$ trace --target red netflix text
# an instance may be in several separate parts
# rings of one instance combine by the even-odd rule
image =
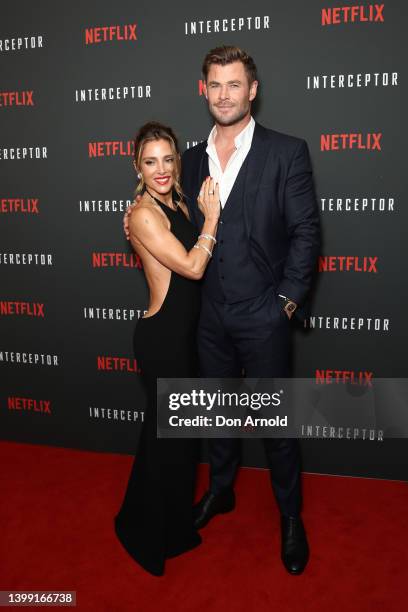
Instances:
[[[45,318],[44,309],[44,303],[38,303],[10,301],[0,301],[0,315],[32,316]]]
[[[20,91],[4,92],[0,92],[0,107],[19,106],[34,106],[33,97],[33,90],[28,91]]]
[[[378,273],[377,267],[378,257],[362,256],[364,257],[356,256],[320,256],[318,262],[318,272],[347,272],[351,271],[356,272]]]
[[[142,371],[138,367],[137,360],[124,357],[104,356],[97,356],[97,369],[101,371],[115,371],[140,373]]]
[[[14,198],[10,198],[8,199],[4,198],[0,200],[0,213],[21,213],[38,214],[39,212],[38,207],[39,199],[27,198],[16,199]]]
[[[325,370],[316,370],[315,375],[316,384],[351,384],[365,386],[372,386],[373,371],[362,371],[332,370]]]
[[[134,156],[134,141],[108,141],[106,142],[88,142],[88,152],[89,158],[97,157],[120,156]]]
[[[372,4],[368,5],[360,5],[326,8],[322,9],[321,18],[321,22],[322,26],[331,25],[335,25],[343,23],[370,22],[384,22],[384,17],[383,12],[384,8],[384,4]]]
[[[8,407],[9,410],[15,410],[31,412],[38,412],[46,414],[51,414],[51,401],[45,400],[38,400],[30,398],[14,397],[7,397]]]
[[[382,133],[369,133],[365,134],[359,133],[343,133],[341,134],[321,134],[320,149],[321,151],[342,150],[350,149],[373,150],[382,151],[380,141],[382,137]]]
[[[136,41],[137,39],[136,30],[137,24],[129,24],[127,25],[118,25],[87,28],[85,31],[85,45],[116,41]]]
[[[103,267],[114,267],[135,268],[142,269],[142,262],[140,258],[137,254],[133,253],[98,252],[92,252],[92,267],[102,268]]]

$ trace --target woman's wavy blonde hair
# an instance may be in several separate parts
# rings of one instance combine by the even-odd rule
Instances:
[[[177,138],[171,128],[158,122],[148,122],[140,128],[135,138],[134,145],[134,163],[136,171],[140,173],[140,164],[143,151],[145,144],[152,141],[162,139],[168,141],[170,145],[175,158],[174,175],[174,188],[180,200],[183,200],[183,193],[181,187],[180,177],[181,173],[181,164],[180,153]],[[139,181],[135,190],[135,197],[144,192],[145,185],[142,177]]]

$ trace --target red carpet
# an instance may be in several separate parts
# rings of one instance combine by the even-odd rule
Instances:
[[[279,517],[270,489],[268,473],[262,470],[241,470],[237,484],[237,507],[234,512],[217,518],[202,532],[204,544],[184,556],[168,561],[166,577],[152,577],[137,566],[117,541],[113,529],[113,518],[121,502],[132,459],[128,456],[96,453],[15,443],[1,443],[1,504],[0,508],[1,548],[0,590],[77,590],[77,609],[83,611],[114,612],[166,610],[177,612],[328,611],[398,611],[407,609],[406,588],[408,577],[408,487],[407,483],[304,474],[305,521],[311,548],[311,558],[305,574],[291,577],[284,569],[279,558]],[[207,467],[200,466],[200,494],[205,487]]]

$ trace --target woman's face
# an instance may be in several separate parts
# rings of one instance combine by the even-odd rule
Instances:
[[[175,156],[170,144],[167,140],[161,139],[160,140],[150,141],[144,145],[140,162],[140,170],[142,174],[147,188],[151,193],[157,197],[168,194],[173,189],[176,164]]]

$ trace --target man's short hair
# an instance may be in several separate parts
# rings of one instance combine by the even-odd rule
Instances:
[[[224,66],[235,62],[239,62],[243,63],[248,78],[249,84],[258,79],[256,66],[251,56],[238,46],[230,46],[224,45],[210,50],[204,59],[202,71],[206,82],[211,64],[215,64]]]

